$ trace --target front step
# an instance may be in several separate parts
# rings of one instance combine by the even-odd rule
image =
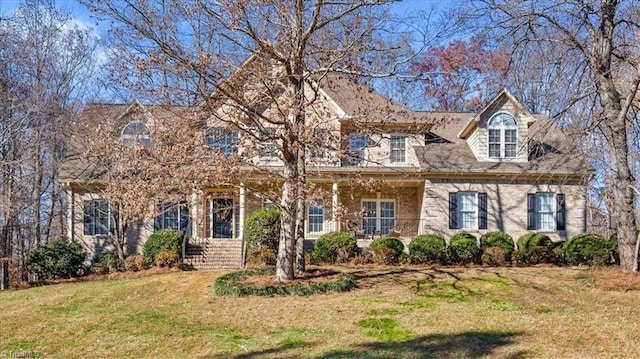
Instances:
[[[186,269],[205,270],[236,268],[242,268],[244,264],[244,244],[242,239],[199,238],[190,238],[186,244],[185,251],[184,265]]]

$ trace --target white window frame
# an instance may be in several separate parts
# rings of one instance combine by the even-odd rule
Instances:
[[[306,215],[307,213],[307,233],[324,233],[325,211],[323,198],[317,198],[313,200],[307,206]],[[312,210],[316,210],[320,213],[312,213]],[[312,219],[318,220],[320,221],[312,221]]]
[[[206,132],[206,142],[209,147],[220,152],[226,156],[238,155],[239,134],[237,130],[233,130],[222,127],[209,127]]]
[[[357,165],[362,163],[365,159],[365,150],[367,143],[367,135],[355,132],[354,132],[349,134],[348,139],[348,163],[353,165]]]
[[[479,228],[479,205],[478,192],[465,191],[467,192],[457,192],[457,214],[456,212],[458,224],[459,229],[471,230],[475,230]],[[473,196],[473,201],[472,206],[473,210],[463,210],[463,197],[467,196]],[[467,214],[472,214],[474,218],[474,224],[470,226],[465,226],[464,215]]]
[[[266,127],[259,133],[260,142],[258,146],[259,158],[267,160],[277,158],[278,150],[275,137],[277,133],[275,128],[271,127]]]
[[[391,199],[384,199],[361,199],[361,207],[363,210],[361,227],[365,232],[366,235],[373,235],[376,231],[380,231],[380,234],[385,235],[391,230],[396,227],[398,207],[395,200]],[[393,203],[393,217],[382,217],[382,203]],[[365,210],[365,202],[375,203],[375,214],[371,217]],[[371,221],[375,221],[375,227],[370,230],[371,226],[366,225],[367,221]],[[390,221],[390,225],[385,225],[387,231],[383,230],[383,221]]]
[[[390,158],[389,156],[390,163],[407,163],[407,151],[408,135],[400,133],[390,134],[389,144],[389,148]],[[394,140],[403,140],[403,148],[394,146]],[[400,161],[400,153],[402,158]]]
[[[545,231],[555,231],[556,227],[556,194],[551,192],[536,192],[535,195],[535,206],[536,226],[536,230]],[[550,210],[544,210],[541,205],[541,197],[548,197],[550,200]],[[543,221],[543,217],[544,215],[548,220],[550,217],[550,221]],[[551,225],[546,227],[542,225],[547,223]]]
[[[487,126],[487,154],[488,158],[495,159],[516,158],[518,153],[518,126],[517,121],[514,116],[507,112],[498,112],[489,119]],[[515,131],[515,141],[511,141],[507,142],[507,131]],[[491,150],[492,145],[498,145],[500,154],[498,156],[492,155]],[[498,131],[498,142],[490,141],[492,131]],[[501,118],[506,117],[513,121],[513,125],[505,125]],[[510,145],[514,147],[513,153],[507,153],[507,145]],[[499,124],[495,124],[495,122],[499,121],[501,122]]]
[[[121,132],[121,140],[124,146],[130,148],[135,148],[141,146],[147,146],[151,144],[151,132],[148,126],[144,122],[140,121],[134,121],[127,123],[123,128]],[[134,126],[137,126],[137,128],[133,129]]]
[[[188,206],[186,201],[181,201],[177,203],[168,202],[158,203],[158,208],[160,209],[160,213],[156,216],[157,218],[153,221],[159,221],[160,227],[159,229],[170,229],[182,231],[186,234],[187,228],[181,228],[183,218],[186,218],[188,228],[189,212]],[[169,224],[169,222],[173,222],[177,224],[177,228]],[[154,225],[155,228],[155,222]]]

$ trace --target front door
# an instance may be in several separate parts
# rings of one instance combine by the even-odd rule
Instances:
[[[207,226],[207,236],[215,238],[233,238],[234,208],[233,199],[227,198],[210,199],[207,208],[207,217],[208,221]]]

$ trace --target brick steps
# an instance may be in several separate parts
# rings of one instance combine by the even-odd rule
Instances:
[[[199,239],[191,238],[186,246],[185,253],[184,264],[186,268],[198,270],[207,270],[233,268],[239,268],[243,267],[244,261],[244,244],[242,240],[236,239],[212,239],[214,238]]]

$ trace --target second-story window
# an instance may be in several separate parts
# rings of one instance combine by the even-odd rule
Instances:
[[[348,140],[348,154],[347,152],[348,159],[348,163],[354,165],[361,164],[364,160],[365,155],[364,150],[366,148],[366,144],[367,140],[366,135],[358,133],[350,133]]]
[[[406,162],[406,135],[396,134],[391,135],[390,142],[390,163],[402,163]]]
[[[238,155],[238,132],[221,127],[212,127],[207,130],[206,137],[206,141],[208,146],[213,149],[218,151],[223,154],[227,156],[234,155]]]
[[[314,129],[313,135],[314,137],[313,141],[311,141],[311,154],[312,158],[319,159],[325,159],[329,157],[328,149],[330,145],[330,132],[326,129]]]
[[[494,115],[489,121],[487,129],[488,129],[488,156],[491,158],[514,158],[517,154],[517,124],[512,115],[502,112]]]
[[[276,144],[276,132],[274,128],[264,128],[259,135],[260,139],[259,148],[259,154],[260,158],[267,159],[277,157],[278,150]]]
[[[121,138],[123,145],[129,148],[136,148],[142,146],[147,146],[151,144],[151,133],[148,127],[142,122],[138,121],[134,121],[127,124],[123,129],[121,134]]]

